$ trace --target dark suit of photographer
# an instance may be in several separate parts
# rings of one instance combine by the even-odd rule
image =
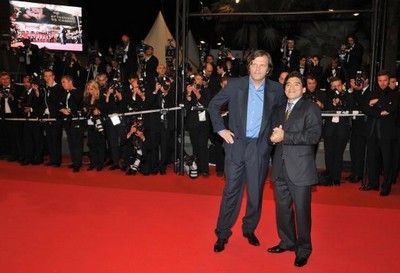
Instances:
[[[174,110],[169,112],[155,113],[152,122],[157,125],[159,134],[159,143],[160,151],[159,170],[160,174],[165,174],[167,165],[173,161],[172,157],[174,149],[174,139],[173,141],[175,127]],[[159,76],[155,87],[155,91],[146,98],[148,99],[147,104],[150,109],[162,109],[171,108],[175,106],[175,89],[173,85],[172,80],[165,77]],[[158,155],[157,157],[157,165],[158,163]],[[151,160],[155,160],[154,156]]]
[[[363,178],[364,172],[364,164],[367,140],[369,134],[368,127],[368,123],[367,116],[359,116],[352,119],[351,131],[350,146],[351,168],[351,175],[346,179],[351,182],[355,183],[359,181]],[[359,111],[364,113],[368,104],[371,93],[369,86],[369,80],[366,78],[361,80],[358,84],[354,78],[350,80],[350,86],[352,90],[353,103],[353,110]]]
[[[206,111],[206,109],[211,98],[209,90],[203,86],[203,78],[200,74],[196,74],[194,84],[188,85],[186,88],[186,94],[184,103],[186,111],[186,127],[189,133],[194,155],[196,156],[198,164],[198,172],[204,176],[209,176],[209,170],[208,144],[209,126],[209,117]]]
[[[326,117],[323,132],[325,155],[325,162],[327,174],[327,184],[340,185],[343,165],[343,154],[350,135],[350,118],[346,117],[339,117]],[[344,88],[342,81],[338,78],[331,78],[331,89],[327,94],[327,98],[325,108],[326,111],[340,111],[351,110],[353,105],[352,97]]]
[[[63,94],[64,91],[61,86],[55,82],[55,76],[52,70],[45,70],[43,73],[43,77],[45,81],[45,85],[41,88],[40,93],[40,97],[42,101],[41,106],[43,107],[40,115],[44,118],[60,118],[61,114],[58,110],[59,101],[59,97]],[[49,155],[49,161],[46,165],[57,167],[61,166],[62,132],[62,120],[57,120],[55,121],[48,121],[44,123],[44,129],[46,137],[47,150]]]
[[[20,87],[11,82],[10,76],[6,71],[0,74],[1,85],[0,94],[0,116],[3,118],[16,118],[21,116],[21,112],[18,106],[18,101],[22,91]],[[5,121],[1,121],[4,135],[4,142],[2,146],[4,149],[4,153],[10,161],[22,160],[23,153],[22,144],[22,130],[23,126],[20,122],[16,121],[11,121],[7,120]]]
[[[63,120],[63,127],[66,132],[69,149],[72,162],[72,167],[74,172],[79,172],[82,164],[83,146],[83,125],[81,120],[71,120],[72,118],[76,118],[81,117],[82,106],[83,100],[83,92],[80,90],[75,88],[73,84],[73,79],[69,76],[63,76],[61,81],[64,92],[62,92],[59,98],[58,110]]]
[[[40,123],[36,121],[27,121],[23,123],[23,140],[24,160],[22,163],[23,165],[34,164],[38,164],[42,163],[43,159],[43,135],[42,128]],[[42,101],[40,96],[40,92],[38,83],[32,83],[32,78],[29,76],[25,76],[23,80],[24,89],[20,96],[23,114],[24,117],[29,118],[37,118],[41,117],[42,111]]]
[[[118,61],[119,65],[120,63],[121,81],[123,84],[127,83],[129,75],[137,73],[138,69],[138,62],[136,52],[136,47],[134,43],[130,41],[130,37],[127,35],[122,35],[121,40],[121,44],[117,45],[114,58]]]
[[[120,146],[121,140],[121,136],[124,129],[122,123],[124,121],[119,118],[120,123],[114,125],[110,117],[107,117],[105,122],[106,128],[106,135],[108,147],[111,153],[112,165],[109,170],[114,170],[119,168],[119,163],[121,156]],[[123,98],[122,91],[119,86],[114,85],[109,87],[104,95],[104,111],[106,115],[118,115],[124,111],[124,103]]]
[[[25,65],[25,67],[27,75],[32,75],[36,72],[38,75],[40,72],[40,59],[39,48],[37,45],[30,43],[32,42],[28,39],[24,39],[23,41],[24,47],[20,48],[21,59]]]
[[[397,92],[388,88],[389,76],[386,71],[380,71],[377,76],[378,87],[372,92],[365,110],[368,117],[368,125],[369,135],[367,143],[368,184],[363,190],[379,190],[380,162],[383,164],[383,176],[384,180],[379,193],[383,196],[390,194],[393,181],[393,160],[394,144],[397,134],[396,121],[398,113],[399,98]]]
[[[89,148],[90,164],[89,168],[86,170],[93,170],[95,167],[97,171],[101,171],[103,169],[105,158],[106,146],[104,118],[104,96],[101,95],[100,90],[98,83],[92,80],[87,83],[85,90],[83,106],[83,113],[87,120],[87,144]]]

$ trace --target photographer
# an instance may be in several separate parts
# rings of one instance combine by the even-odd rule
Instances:
[[[80,118],[81,114],[83,97],[83,92],[79,90],[74,86],[72,77],[67,75],[62,77],[61,82],[64,92],[62,92],[59,98],[58,110],[63,121],[63,126],[66,132],[69,149],[72,162],[72,166],[73,172],[79,172],[82,164],[83,144],[83,128],[81,120],[70,120],[73,118]]]
[[[40,115],[44,118],[57,118],[61,116],[61,115],[58,111],[59,98],[63,93],[62,87],[55,82],[55,76],[53,71],[49,69],[45,69],[43,73],[43,78],[45,82],[44,86],[41,87],[40,97],[42,102],[41,104],[43,107]],[[49,155],[49,162],[45,165],[56,167],[60,167],[61,163],[62,130],[62,122],[59,120],[55,121],[49,121],[44,123],[44,129],[46,137],[47,150]]]
[[[144,84],[139,78],[137,74],[133,74],[129,76],[128,80],[129,84],[125,91],[123,96],[125,105],[125,111],[129,112],[134,111],[140,111],[144,109],[144,105],[146,97],[145,95],[145,91]]]
[[[145,174],[157,174],[155,173],[165,174],[167,165],[171,162],[174,141],[173,140],[173,133],[175,128],[174,117],[174,112],[164,112],[162,109],[161,112],[146,114],[144,117],[144,125],[146,138],[145,149],[145,157],[143,170]],[[166,76],[166,66],[160,63],[157,67],[157,76],[155,79],[155,85],[150,90],[154,91],[146,93],[146,109],[161,109],[173,107],[175,106],[175,91],[172,79]]]
[[[136,118],[132,120],[130,126],[128,126],[128,131],[122,143],[127,149],[127,158],[126,162],[128,166],[128,170],[126,171],[126,175],[136,175],[139,170],[141,163],[143,160],[143,152],[144,148],[143,148],[145,141],[145,137],[143,131],[143,122],[140,117],[136,117]]]
[[[339,60],[337,56],[335,56],[331,58],[331,62],[324,72],[322,79],[324,79],[322,81],[321,88],[325,88],[327,91],[330,90],[330,82],[332,78],[337,77],[344,83],[344,81],[345,83],[347,78],[344,70],[340,65],[340,64]]]
[[[337,116],[333,117],[326,117],[323,132],[325,156],[325,162],[327,178],[326,183],[328,185],[334,185],[339,186],[341,182],[341,176],[343,165],[343,155],[350,133],[350,119],[347,117],[342,117]],[[327,111],[340,111],[351,110],[353,106],[352,95],[346,91],[341,79],[335,77],[331,79],[331,89],[327,94],[325,109]]]
[[[363,53],[364,49],[362,45],[358,43],[358,38],[354,35],[348,35],[346,39],[346,46],[344,50],[346,54],[345,59],[343,64],[345,68],[347,75],[353,75],[359,70],[362,68],[362,61]]]
[[[302,97],[313,102],[317,104],[318,107],[322,110],[324,110],[326,97],[325,93],[321,91],[318,87],[318,82],[315,76],[309,74],[306,78],[306,89]]]
[[[30,164],[37,165],[43,162],[43,134],[40,122],[34,121],[25,121],[23,124],[23,141],[24,159],[21,165],[26,165]],[[24,117],[29,118],[37,118],[41,116],[42,104],[38,82],[33,82],[32,76],[24,76],[23,79],[23,90],[20,97],[20,104],[22,112]]]
[[[121,82],[125,84],[128,80],[128,76],[132,74],[137,73],[138,69],[138,61],[136,53],[136,49],[134,43],[130,41],[130,37],[126,34],[121,35],[121,43],[116,47],[114,55],[114,59],[120,64],[121,78]]]
[[[124,111],[124,105],[122,91],[122,84],[118,81],[114,81],[114,83],[109,87],[104,95],[105,96],[104,113],[106,115],[113,115],[113,117],[108,117],[105,122],[106,128],[106,132],[107,144],[111,154],[112,164],[109,170],[115,170],[120,168],[119,163],[121,155],[120,149],[120,145],[122,130],[123,128],[121,123],[122,121],[118,115]]]
[[[300,54],[298,50],[294,47],[296,46],[295,41],[293,38],[288,38],[287,40],[286,36],[282,41],[281,52],[282,53],[281,60],[280,70],[285,70],[289,72],[294,71],[299,71],[299,66]]]
[[[22,43],[23,43],[24,46],[19,48],[20,57],[20,61],[25,64],[25,67],[27,75],[33,75],[34,72],[39,73],[40,73],[40,60],[39,47],[36,45],[31,43],[30,39],[23,39]]]
[[[397,93],[389,88],[389,72],[382,70],[377,73],[377,87],[372,92],[368,100],[368,104],[365,110],[368,120],[368,129],[370,133],[367,142],[368,185],[361,189],[366,191],[373,190],[380,190],[380,195],[385,196],[389,195],[391,191],[391,187],[394,177],[394,167],[393,162],[394,154],[394,142],[396,138],[397,131],[396,124],[398,113],[399,98]],[[383,182],[380,188],[379,179],[381,170],[383,170]]]
[[[159,62],[159,60],[153,54],[155,49],[151,46],[147,45],[145,47],[144,58],[142,61],[142,69],[141,74],[146,84],[151,84],[157,76],[157,69]]]
[[[20,117],[20,112],[18,108],[18,99],[21,93],[21,88],[11,82],[11,78],[9,72],[0,72],[0,81],[1,85],[0,94],[0,114],[2,118],[15,118]],[[2,123],[2,127],[4,135],[5,143],[1,146],[4,147],[4,152],[7,157],[8,161],[15,161],[17,160],[22,161],[23,158],[22,136],[22,124],[17,121],[4,121],[0,121]]]
[[[98,84],[94,80],[90,80],[86,85],[84,96],[84,113],[87,118],[88,132],[88,139],[87,143],[89,148],[90,164],[88,171],[93,170],[95,167],[97,171],[101,171],[104,165],[106,148],[106,143],[104,130],[103,123],[103,116],[102,114],[104,106],[103,96],[100,96],[100,89]]]
[[[184,103],[186,111],[186,128],[188,129],[193,150],[193,152],[198,162],[199,169],[198,172],[204,176],[209,176],[208,157],[208,149],[209,119],[206,109],[210,100],[210,94],[208,89],[204,87],[203,77],[199,74],[195,74],[194,78],[194,82],[186,87],[186,94]]]
[[[351,175],[345,178],[352,183],[357,183],[363,179],[364,171],[364,162],[367,140],[369,133],[367,119],[366,115],[352,118],[350,145],[351,169]],[[367,72],[357,71],[357,73],[350,78],[350,87],[349,92],[352,91],[353,103],[353,110],[360,111],[364,113],[368,104],[371,93],[369,85],[369,78]]]

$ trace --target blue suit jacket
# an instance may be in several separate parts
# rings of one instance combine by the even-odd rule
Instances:
[[[226,156],[234,162],[241,163],[244,159],[244,154],[246,146],[246,132],[247,110],[249,87],[249,76],[245,77],[230,79],[228,85],[218,93],[210,102],[208,108],[214,131],[218,132],[224,129],[228,129],[234,133],[234,143],[230,144],[224,143]],[[257,142],[259,154],[257,154],[267,160],[272,147],[268,141],[269,134],[271,129],[271,118],[274,107],[281,105],[285,105],[286,99],[282,87],[279,83],[266,79],[265,84],[264,96],[263,115],[259,136]],[[229,128],[225,128],[224,122],[220,112],[221,107],[228,102],[229,118]]]

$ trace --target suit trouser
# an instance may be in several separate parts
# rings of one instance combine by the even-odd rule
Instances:
[[[24,138],[24,160],[29,163],[41,163],[43,160],[43,133],[40,122],[34,122],[28,121],[24,123],[24,130],[23,134]]]
[[[72,121],[64,125],[67,136],[67,140],[68,144],[73,167],[76,168],[80,168],[82,164],[83,146],[83,130],[82,126],[80,122]]]
[[[375,136],[371,136],[368,140],[367,145],[368,146],[367,153],[368,179],[368,184],[372,187],[379,187],[380,165],[380,156],[382,156],[383,172],[383,176],[384,180],[381,186],[383,190],[390,190],[393,181],[393,147],[393,139],[380,139]]]
[[[225,164],[225,171],[226,179],[216,228],[215,232],[218,237],[226,240],[232,233],[231,229],[236,221],[240,210],[245,181],[247,182],[247,200],[246,213],[242,221],[242,229],[243,233],[249,233],[254,232],[258,224],[261,215],[262,195],[264,181],[268,166],[268,162],[260,154],[257,143],[257,139],[247,141],[243,159],[240,163],[233,162],[231,156],[231,151],[226,151]],[[229,145],[236,145],[234,144],[226,144]]]
[[[113,165],[118,166],[121,155],[120,147],[121,141],[121,133],[123,129],[123,125],[122,124],[114,125],[112,124],[111,120],[107,120],[106,123],[106,137],[109,149],[110,149],[111,156],[112,162],[113,160]]]
[[[276,214],[278,233],[281,240],[279,244],[281,248],[287,249],[295,247],[296,249],[296,255],[302,257],[308,257],[311,253],[312,249],[311,238],[311,186],[298,186],[292,183],[288,177],[284,163],[282,169],[282,173],[276,181],[274,181],[274,188],[276,204]]]
[[[60,165],[62,160],[61,156],[62,150],[62,126],[60,122],[56,121],[57,122],[50,122],[45,124],[44,128],[46,136],[47,150],[48,150],[49,158],[50,163],[56,165]]]
[[[106,142],[105,137],[103,133],[98,131],[93,127],[95,126],[90,126],[87,131],[88,133],[88,143],[90,159],[90,166],[92,167],[96,167],[101,168],[104,166],[106,147]]]
[[[343,154],[345,150],[348,138],[347,136],[335,135],[329,136],[324,137],[325,162],[326,168],[330,176],[334,180],[341,181],[341,175],[343,167]]]
[[[364,164],[366,148],[367,140],[367,136],[360,135],[356,133],[352,132],[350,142],[350,146],[351,168],[352,174],[360,177],[364,176]]]

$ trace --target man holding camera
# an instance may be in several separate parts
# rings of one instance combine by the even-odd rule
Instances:
[[[267,142],[271,128],[271,120],[273,108],[278,105],[284,105],[285,99],[281,85],[266,78],[272,70],[271,56],[263,50],[256,50],[250,54],[247,60],[249,76],[236,79],[231,79],[226,87],[216,94],[209,104],[209,110],[214,130],[224,139],[225,157],[225,174],[226,180],[219,213],[216,229],[217,240],[214,245],[214,252],[222,252],[232,233],[231,229],[237,219],[241,204],[245,181],[247,186],[247,205],[246,214],[243,219],[242,229],[243,235],[251,245],[257,246],[261,244],[254,233],[261,215],[262,194],[264,182],[266,175],[272,146]],[[225,127],[220,111],[222,106],[228,103],[229,113],[229,128]]]
[[[350,146],[351,168],[351,175],[345,179],[352,183],[357,183],[363,179],[364,171],[364,164],[367,140],[369,134],[367,120],[367,116],[359,116],[352,119],[351,131]],[[370,97],[371,93],[369,85],[369,78],[367,72],[357,71],[357,74],[350,77],[350,87],[349,91],[351,91],[353,99],[353,110],[363,112],[365,112],[365,108],[368,104],[368,98]]]

